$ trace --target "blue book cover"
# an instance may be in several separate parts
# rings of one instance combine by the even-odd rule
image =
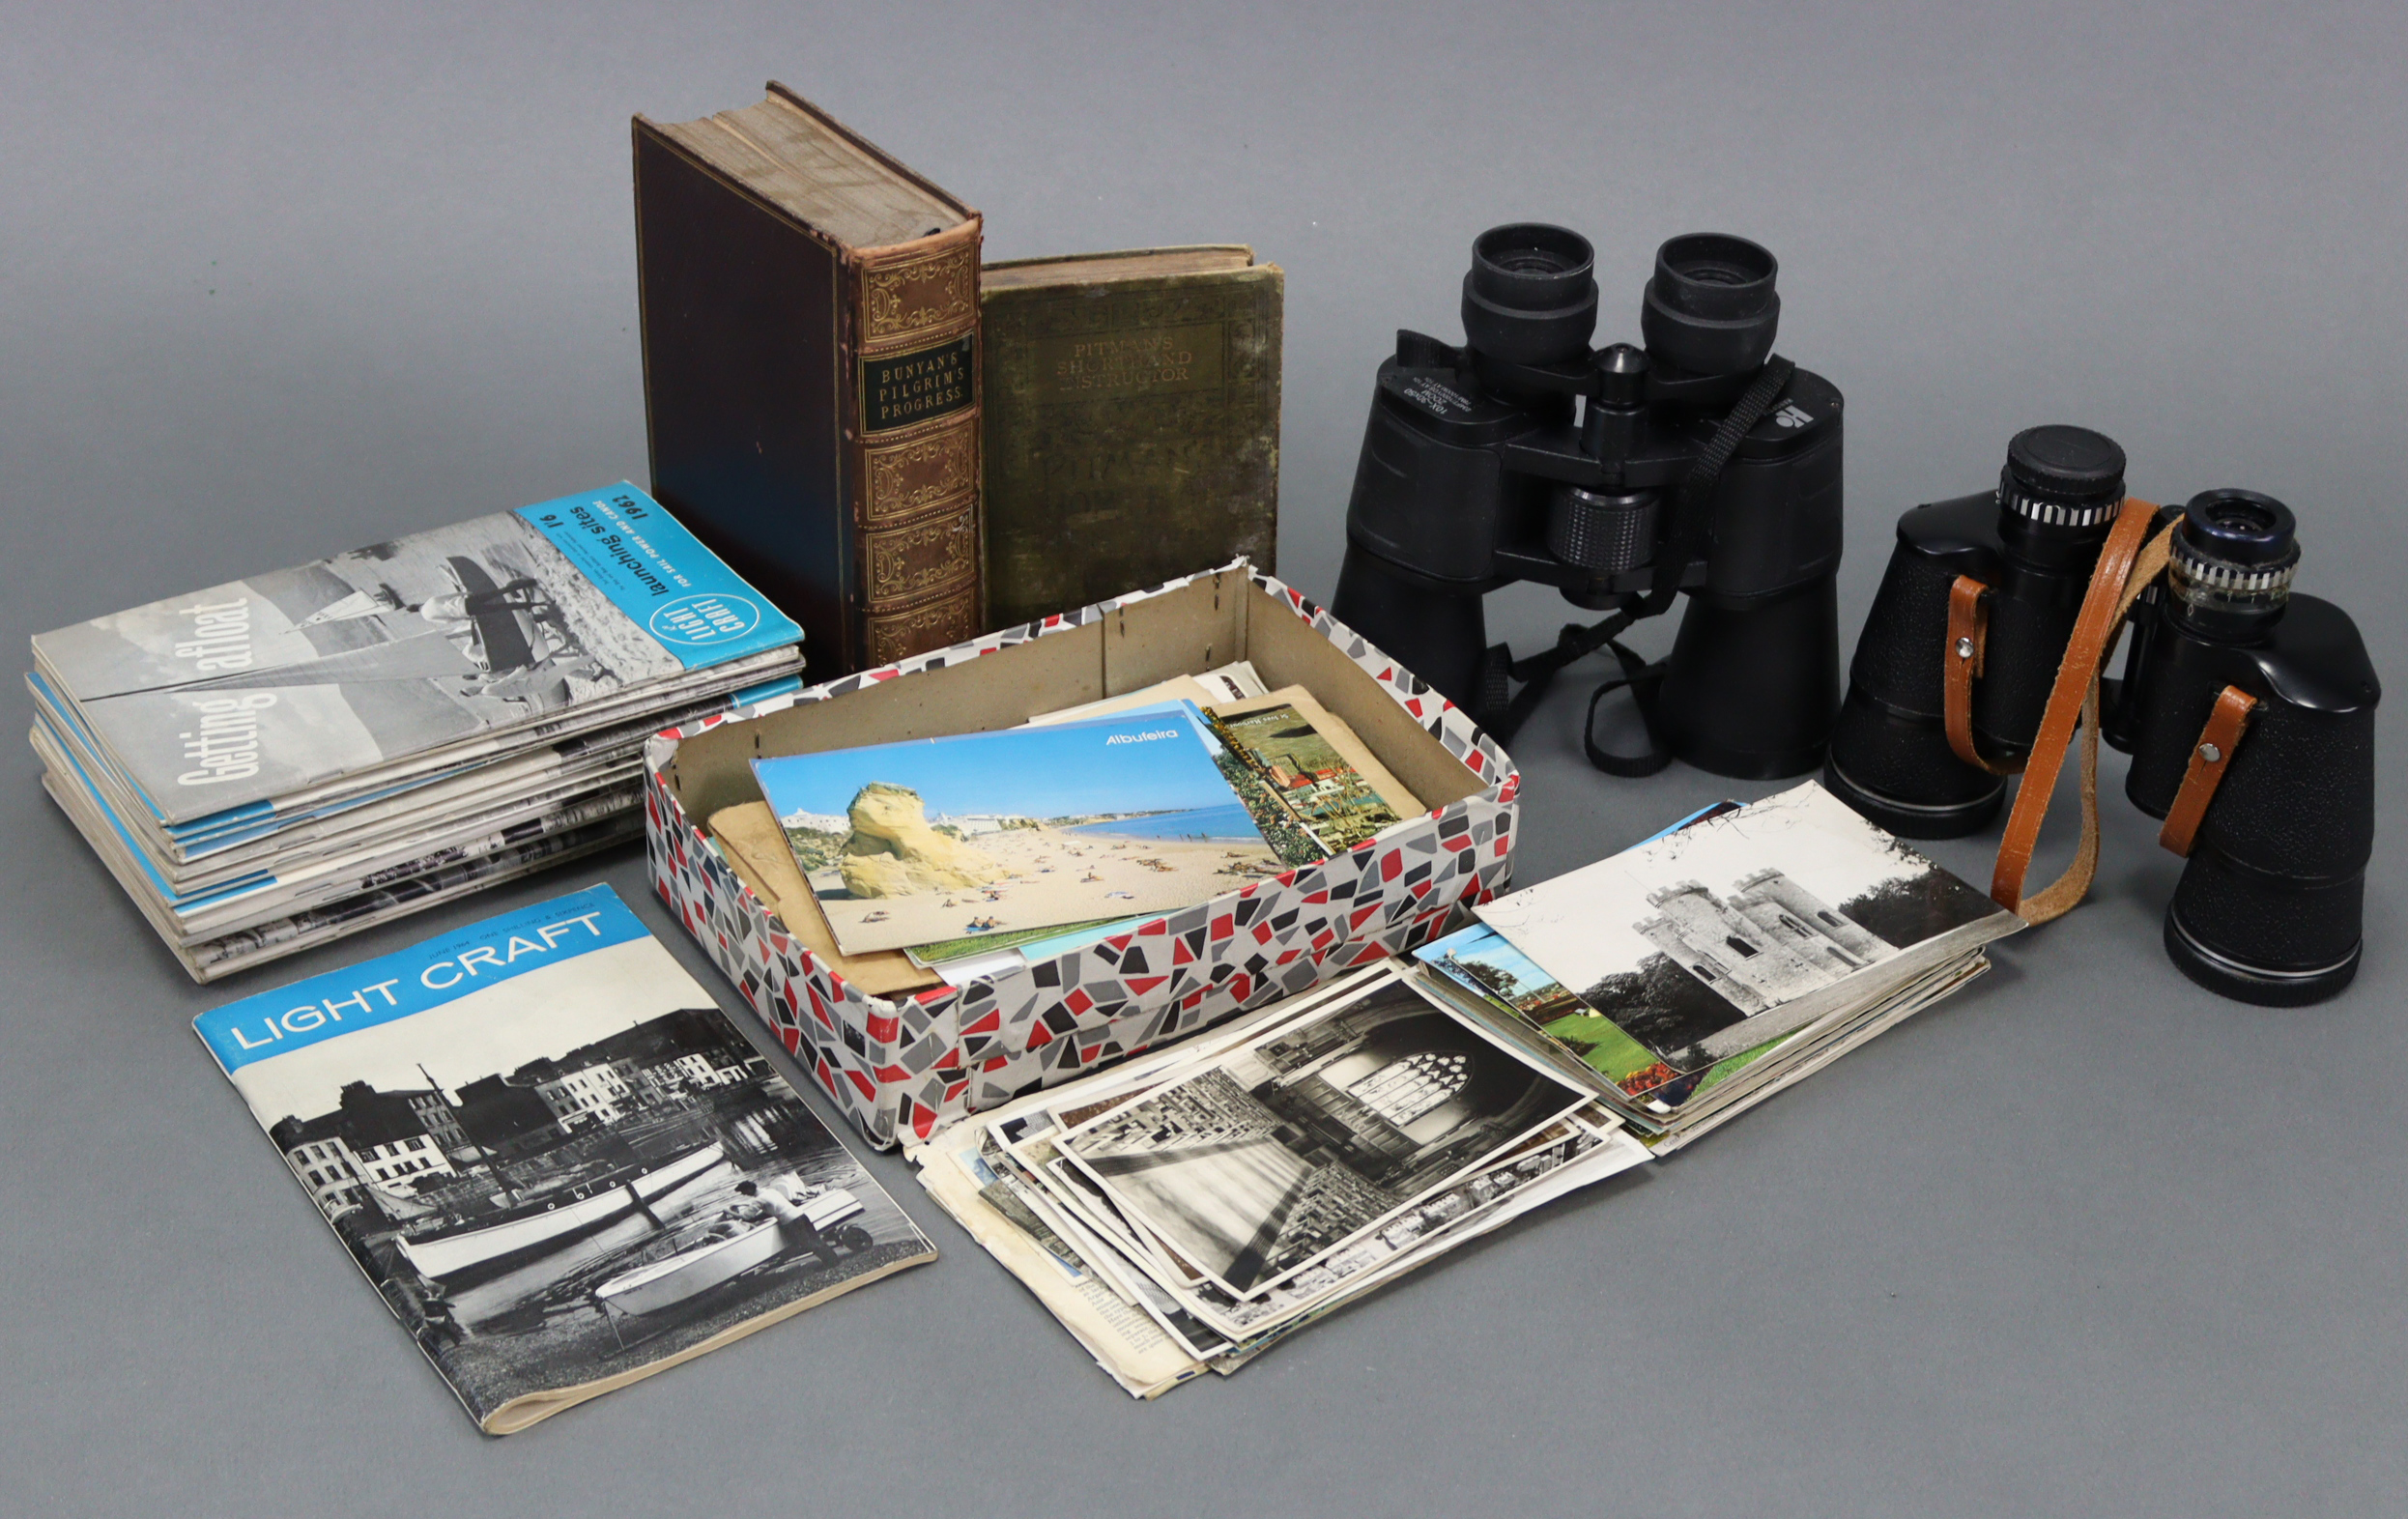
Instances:
[[[700,671],[793,648],[801,631],[637,488],[623,483],[371,546],[296,568],[258,575],[35,636],[35,658],[153,816],[171,825],[264,807],[292,792],[492,732],[497,734]]]
[[[917,1228],[607,885],[502,914],[405,950],[246,998],[201,1016],[194,1028],[301,1185],[400,1323],[486,1433],[506,1433],[935,1254]]]

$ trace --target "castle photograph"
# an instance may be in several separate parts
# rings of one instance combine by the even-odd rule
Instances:
[[[1728,898],[1718,898],[1698,881],[1683,881],[1648,895],[1655,913],[1634,925],[1634,931],[1674,961],[1751,1016],[1827,985],[1899,952],[1816,897],[1777,869],[1764,869],[1740,877]]]
[[[1757,1048],[1809,1023],[1849,995],[1840,984],[1995,914],[1997,905],[1906,845],[1874,829],[1820,788],[1808,784],[1728,814],[1706,817],[1629,850],[1481,908],[1481,919],[1535,966],[1625,1032],[1672,1073],[1690,1073]]]

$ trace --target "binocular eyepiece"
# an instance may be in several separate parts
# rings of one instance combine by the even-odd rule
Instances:
[[[2287,601],[2301,557],[2293,512],[2269,495],[2226,488],[2200,494],[2187,503],[2170,538],[2167,570],[2170,614],[2194,630],[2210,636],[2239,636],[2260,619],[2279,612]]]
[[[1462,317],[1468,346],[1516,365],[1548,366],[1585,360],[1597,317],[1598,290],[1593,274],[1593,251],[1587,239],[1564,228],[1523,222],[1491,229],[1475,241],[1471,267],[1463,281]]]
[[[1753,242],[1731,235],[1706,233],[1673,238],[1658,249],[1653,275],[1646,288],[1640,328],[1648,353],[1662,361],[1696,374],[1725,375],[1754,371],[1770,358],[1781,307],[1775,289],[1778,266],[1770,252]]]
[[[1586,361],[1596,320],[1598,298],[1591,243],[1574,231],[1546,224],[1518,223],[1492,228],[1476,239],[1463,285],[1462,315],[1468,347],[1511,364],[1543,367]],[[1647,353],[1653,360],[1698,375],[1728,375],[1755,371],[1769,358],[1778,323],[1777,262],[1766,248],[1727,233],[1677,236],[1661,245],[1642,301],[1641,328]]]

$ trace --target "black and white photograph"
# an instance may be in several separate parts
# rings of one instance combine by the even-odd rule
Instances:
[[[1174,1290],[1209,1326],[1242,1343],[1284,1326],[1341,1294],[1361,1291],[1443,1248],[1443,1242],[1509,1206],[1534,1185],[1578,1163],[1585,1183],[1645,1161],[1648,1152],[1626,1135],[1567,1122],[1549,1127],[1480,1169],[1419,1200],[1393,1218],[1271,1288],[1249,1297],[1238,1297],[1206,1282],[1180,1283]]]
[[[1844,982],[1914,949],[1919,965],[1943,950],[1957,954],[2017,922],[1994,903],[1810,783],[1732,812],[1699,821],[1615,856],[1484,905],[1479,916],[1530,960],[1639,1041],[1674,1071],[1683,1072],[1744,1052],[1804,1026],[1836,1006]]]
[[[516,1402],[619,1380],[933,1254],[925,1238],[787,1082],[606,891],[580,895],[422,946],[379,991],[376,967],[364,967],[353,994],[372,1015],[412,980],[461,982],[464,995],[233,1068],[230,1075],[293,1172],[408,1333],[478,1420],[489,1427]],[[358,1017],[354,1003],[306,984],[221,1009],[203,1036],[224,1055],[287,1028],[296,992],[321,991],[316,1006]],[[555,961],[469,991],[501,946]]]
[[[208,814],[551,712],[682,670],[679,661],[623,613],[555,546],[516,513],[498,513],[103,616],[37,636],[36,654],[146,794],[170,818]]]
[[[1243,1296],[1270,1289],[1582,1103],[1583,1096],[1495,1042],[1399,977],[1384,976],[1303,1020],[1091,1121],[1057,1140],[1058,1148],[1095,1178],[1116,1204],[1229,1292]]]

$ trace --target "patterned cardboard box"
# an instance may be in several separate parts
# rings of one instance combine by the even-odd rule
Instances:
[[[656,736],[647,750],[646,832],[655,890],[818,1085],[881,1148],[944,1122],[1197,1030],[1359,964],[1425,943],[1457,905],[1482,903],[1508,885],[1519,780],[1508,757],[1447,701],[1290,587],[1239,562],[846,678]],[[753,754],[793,752],[1013,726],[1030,716],[1239,659],[1249,658],[1273,687],[1301,682],[1348,722],[1430,810],[1370,842],[1031,967],[887,1000],[851,986],[801,944],[731,868],[702,824],[718,807],[758,797],[746,761]]]

